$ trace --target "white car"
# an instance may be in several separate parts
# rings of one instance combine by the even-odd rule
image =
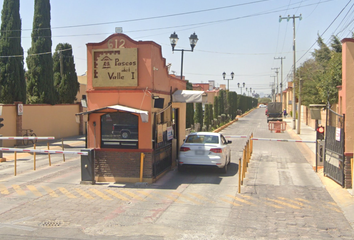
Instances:
[[[184,166],[190,165],[214,166],[220,168],[225,174],[227,171],[228,165],[231,161],[231,154],[230,143],[233,143],[229,140],[227,141],[223,135],[219,133],[207,132],[196,132],[188,135],[180,149],[178,160],[178,171],[184,171]]]

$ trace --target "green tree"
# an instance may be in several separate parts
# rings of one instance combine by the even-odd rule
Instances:
[[[209,124],[211,124],[211,122],[213,119],[213,104],[208,104],[208,110],[210,118],[210,120]]]
[[[342,83],[342,55],[340,52],[336,52],[332,51],[331,54],[331,58],[328,63],[325,74],[321,77],[320,83],[318,87],[320,98],[321,96],[322,102],[326,103],[328,99],[330,103],[333,104],[338,102],[338,91],[337,86],[340,86]]]
[[[203,119],[204,125],[205,126],[207,130],[209,130],[209,126],[211,122],[210,110],[209,109],[209,104],[205,104],[204,117],[204,121]]]
[[[341,53],[342,51],[342,44],[338,37],[334,35],[332,37],[332,41],[331,45],[332,51],[334,51],[338,53]]]
[[[0,56],[4,56],[0,60],[0,102],[11,104],[16,101],[20,101],[26,104],[26,84],[24,74],[24,66],[23,49],[21,45],[21,21],[19,11],[20,5],[19,0],[4,0],[3,5],[1,20],[0,50]]]
[[[56,104],[58,97],[54,87],[53,72],[53,61],[51,53],[52,43],[51,36],[50,13],[50,4],[49,0],[35,0],[35,6],[33,22],[32,39],[31,47],[28,51],[28,56],[26,60],[28,69],[26,73],[27,81],[27,99],[29,103],[39,103]]]
[[[187,103],[186,106],[186,128],[188,128],[192,126],[190,125],[194,125],[194,103]],[[188,90],[192,90],[193,88],[191,83],[187,81],[186,89]]]
[[[310,59],[306,61],[297,69],[297,76],[300,76],[302,84],[302,88],[301,94],[302,104],[308,106],[310,105],[308,104],[314,104],[323,103],[319,94],[318,87],[322,73],[322,67],[316,63],[315,59]],[[296,92],[298,92],[298,89],[296,89]],[[297,82],[297,86],[299,86],[298,84]]]
[[[224,90],[220,90],[219,93],[219,102],[218,100],[219,106],[219,115],[224,114],[225,114],[225,92]]]
[[[229,92],[227,93],[228,107],[228,113],[231,119],[234,119],[236,117],[237,105],[237,96],[236,92]]]
[[[56,46],[55,52],[53,56],[53,62],[54,84],[59,96],[59,103],[74,103],[78,91],[80,87],[77,77],[74,61],[74,58],[72,54],[72,46],[67,43],[61,43]]]
[[[323,70],[326,68],[328,62],[331,58],[331,51],[327,45],[323,42],[323,39],[319,36],[318,35],[317,43],[319,47],[319,49],[315,49],[313,53],[312,54],[315,59],[316,62],[321,66],[322,66]]]
[[[214,114],[214,119],[217,119],[219,115],[219,98],[220,97],[216,96],[214,98],[214,112],[213,116]]]
[[[196,103],[196,108],[194,116],[194,122],[196,123],[200,123],[200,127],[204,126],[203,125],[203,114],[202,103]]]

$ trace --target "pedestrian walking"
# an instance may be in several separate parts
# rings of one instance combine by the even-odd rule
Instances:
[[[287,117],[287,112],[285,108],[283,111],[284,118],[285,117]]]

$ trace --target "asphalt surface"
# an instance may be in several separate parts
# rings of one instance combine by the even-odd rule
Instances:
[[[238,162],[247,139],[233,139],[232,140],[232,162],[226,175],[214,169],[191,168],[182,173],[172,170],[154,184],[138,183],[134,184],[114,183],[102,183],[94,185],[80,185],[80,158],[73,156],[65,156],[65,163],[61,155],[52,155],[52,166],[48,166],[48,155],[38,155],[37,169],[33,170],[33,155],[22,155],[18,162],[20,171],[17,176],[13,176],[14,160],[10,153],[6,155],[8,161],[0,164],[0,239],[7,239],[354,239],[353,222],[354,202],[349,190],[342,188],[319,172],[313,171],[314,159],[314,144],[283,142],[253,142],[253,152],[240,193],[238,193]],[[287,130],[281,133],[269,132],[263,109],[256,109],[222,131],[226,135],[252,135],[262,138],[295,139],[315,140],[315,131],[307,126],[301,125],[301,134],[297,135],[291,128],[291,118],[284,120],[289,123]],[[83,137],[64,139],[65,150],[79,150],[84,147]],[[61,148],[61,142],[52,141],[53,147]],[[43,142],[41,148],[47,147]]]

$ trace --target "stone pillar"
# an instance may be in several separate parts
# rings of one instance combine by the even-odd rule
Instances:
[[[353,185],[352,182],[352,174],[353,174],[351,170],[352,170],[351,162],[351,158],[353,158],[353,153],[345,153],[344,160],[344,188],[349,189],[350,187],[351,189]]]

